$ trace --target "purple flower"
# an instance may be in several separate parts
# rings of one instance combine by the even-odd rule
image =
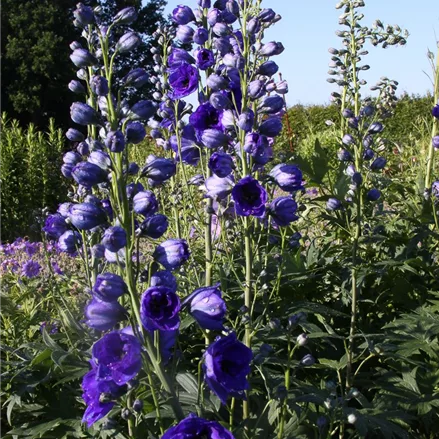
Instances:
[[[108,170],[111,166],[111,161],[110,157],[107,153],[103,151],[98,150],[96,151],[92,151],[89,156],[88,161],[89,162],[94,164],[100,167],[100,168],[104,170]]]
[[[81,102],[76,102],[71,105],[70,110],[71,119],[76,123],[80,125],[97,125],[101,123],[100,117],[96,111],[93,108],[86,104]]]
[[[69,128],[66,133],[66,135],[67,139],[73,142],[82,142],[85,138],[84,134],[82,133],[78,130],[73,128]]]
[[[439,199],[439,181],[436,181],[432,183],[431,190],[431,194],[437,199]]]
[[[80,247],[82,243],[82,237],[77,231],[68,230],[60,236],[58,240],[58,249],[63,252],[73,255]]]
[[[141,346],[137,338],[131,335],[115,331],[105,335],[92,346],[92,361],[97,367],[97,380],[113,381],[119,386],[126,384],[136,376],[141,368]]]
[[[275,137],[281,133],[282,129],[282,122],[280,118],[278,117],[270,117],[263,121],[259,127],[259,133],[268,137]]]
[[[54,272],[55,273],[59,275],[64,275],[64,273],[61,269],[57,262],[53,260],[51,260],[51,266]]]
[[[342,208],[342,204],[341,201],[335,198],[329,198],[326,204],[326,208],[330,211],[340,210]]]
[[[215,92],[213,93],[212,93],[209,99],[209,103],[214,107],[214,109],[219,111],[227,109],[232,107],[233,104],[227,95],[227,93],[221,92]]]
[[[200,140],[207,148],[218,148],[227,146],[230,139],[228,135],[225,134],[221,131],[217,129],[207,129],[202,132]]]
[[[172,89],[171,99],[180,99],[189,95],[193,93],[198,87],[198,81],[199,77],[197,68],[186,63],[183,63],[174,70],[172,72],[169,77],[169,83]]]
[[[162,437],[162,439],[196,439],[200,438],[211,439],[235,439],[231,432],[215,421],[209,421],[198,417],[191,413],[187,418],[181,421],[176,425],[167,430]]]
[[[131,24],[135,21],[136,21],[138,15],[136,9],[133,7],[126,7],[120,11],[114,16],[113,21],[119,25],[122,24],[127,25]]]
[[[136,230],[136,234],[142,236],[146,235],[154,239],[158,239],[167,231],[168,227],[168,220],[166,216],[162,214],[156,214],[146,218],[140,225],[138,230]]]
[[[387,162],[385,158],[383,157],[377,157],[372,163],[370,166],[370,169],[376,171],[376,170],[380,170],[384,168]]]
[[[75,66],[80,67],[90,67],[97,64],[98,62],[95,56],[92,55],[88,50],[81,48],[76,48],[70,56],[70,58],[75,65]]]
[[[228,154],[221,152],[214,152],[211,156],[209,160],[208,166],[217,177],[223,178],[231,174],[234,167],[234,163],[232,157]]]
[[[168,65],[170,68],[174,68],[178,66],[183,63],[191,64],[195,63],[195,60],[186,50],[178,48],[173,47],[170,54],[168,58]]]
[[[90,327],[102,331],[106,331],[111,329],[118,323],[126,318],[126,311],[117,301],[109,302],[102,301],[94,297],[85,307],[86,324]]]
[[[250,98],[254,99],[258,99],[262,97],[266,92],[265,85],[265,81],[258,79],[257,79],[249,83],[248,89],[248,93]]]
[[[82,26],[90,25],[93,21],[94,17],[93,10],[92,8],[81,3],[77,3],[77,9],[73,10],[73,14],[76,20],[74,20]]]
[[[250,363],[252,359],[252,351],[237,339],[235,333],[232,333],[227,336],[220,338],[209,346],[204,355],[204,362],[203,367],[206,382],[212,392],[216,394],[223,404],[226,404],[229,396],[241,398],[245,398],[244,391],[249,388],[249,384],[247,380],[247,376],[250,372]]]
[[[158,211],[158,203],[156,198],[154,194],[150,191],[141,191],[136,194],[133,199],[133,208],[136,213],[141,214],[145,216],[150,216],[154,214]]]
[[[266,23],[270,22],[275,18],[276,14],[272,9],[267,9],[265,8],[259,13],[258,18],[261,22],[266,22]]]
[[[432,144],[434,148],[434,149],[439,150],[439,135],[437,135],[432,138]]]
[[[123,151],[125,148],[125,138],[123,134],[120,130],[115,130],[117,131],[112,131],[108,132],[108,133],[105,140],[105,146],[112,152],[118,153]]]
[[[148,330],[162,330],[166,331],[178,329],[180,324],[180,319],[179,315],[180,307],[180,300],[176,293],[165,286],[152,286],[145,291],[141,298],[141,309],[140,309],[142,324]]]
[[[180,239],[170,239],[157,246],[153,254],[154,259],[168,270],[173,270],[178,268],[186,262],[189,258],[190,254],[188,245],[186,240]]]
[[[221,115],[220,111],[216,110],[209,102],[206,103],[202,104],[197,108],[195,112],[190,115],[189,120],[190,125],[197,131],[201,132],[205,130],[210,128],[215,129],[222,129],[221,120]]]
[[[133,50],[141,44],[141,40],[138,34],[134,32],[130,31],[122,35],[122,36],[119,40],[116,45],[116,50],[120,53],[127,53]]]
[[[278,164],[271,170],[270,175],[275,181],[281,189],[287,192],[292,192],[297,191],[302,189],[302,173],[296,165]]]
[[[116,252],[127,245],[127,238],[126,231],[122,227],[118,226],[113,226],[106,229],[103,236],[102,240],[102,244],[103,244],[105,248],[112,252]]]
[[[290,197],[278,197],[272,201],[268,209],[274,223],[278,226],[288,226],[292,222],[298,219],[298,216],[296,215],[297,209],[297,202]]]
[[[152,275],[150,281],[150,286],[164,286],[171,290],[171,291],[176,292],[177,290],[177,281],[174,275],[169,271],[164,270],[162,271],[158,271],[153,274]]]
[[[383,131],[384,127],[380,122],[374,122],[369,126],[368,131],[368,132],[373,133],[379,133]]]
[[[376,201],[380,198],[381,194],[379,190],[375,188],[373,188],[367,192],[366,197],[369,201]]]
[[[127,142],[134,144],[137,144],[141,142],[146,136],[146,131],[142,123],[138,122],[129,122],[126,127],[125,133],[127,138]]]
[[[435,105],[432,110],[432,116],[436,118],[437,119],[439,119],[439,105]]]
[[[131,86],[137,89],[140,88],[145,85],[148,81],[148,75],[145,69],[141,68],[136,68],[129,72],[122,80],[122,84],[125,86]]]
[[[92,291],[94,296],[98,299],[105,302],[115,302],[119,297],[128,292],[128,287],[120,275],[109,273],[103,273],[98,275]]]
[[[278,96],[266,96],[261,99],[261,100],[258,106],[258,111],[259,113],[268,114],[274,114],[279,112],[284,106],[284,101],[282,97]]]
[[[248,110],[243,112],[239,115],[237,122],[237,126],[244,131],[248,132],[252,129],[254,122],[254,113],[252,110]]]
[[[199,48],[195,53],[195,58],[197,67],[201,70],[207,70],[207,69],[215,64],[215,59],[214,55],[212,51],[204,48]]]
[[[90,82],[90,87],[93,93],[97,95],[98,96],[106,96],[109,92],[109,88],[107,79],[103,77],[98,75],[93,75]]]
[[[183,43],[191,43],[193,39],[194,31],[194,30],[191,26],[185,25],[179,25],[177,29],[176,35],[177,39],[181,41]]]
[[[279,42],[270,42],[263,45],[260,50],[260,54],[263,56],[267,56],[268,57],[277,55],[281,54],[284,50],[284,46]]]
[[[70,165],[74,166],[82,160],[81,155],[76,152],[72,151],[68,151],[68,152],[64,154],[63,158],[63,162]]]
[[[259,66],[258,71],[259,74],[265,76],[272,76],[277,72],[279,68],[277,64],[273,61],[267,61],[265,62]]]
[[[226,78],[222,77],[224,76],[220,76],[217,74],[213,73],[207,78],[206,82],[207,86],[213,91],[215,91],[224,90],[228,88],[229,83]]]
[[[309,367],[315,364],[315,359],[311,354],[307,354],[301,359],[300,363],[302,366]]]
[[[54,240],[58,239],[61,235],[67,231],[68,227],[67,223],[65,222],[65,218],[59,214],[54,214],[48,216],[45,222],[45,225],[42,230],[45,232],[49,239],[53,239]]]
[[[232,197],[235,203],[235,210],[238,215],[245,216],[253,215],[252,216],[260,217],[264,215],[265,211],[265,204],[267,201],[268,196],[265,190],[256,179],[250,176],[246,176],[239,181],[234,187],[232,191]]]
[[[80,94],[86,94],[86,90],[82,83],[77,80],[73,80],[69,82],[68,87],[73,93]]]
[[[195,17],[193,12],[191,8],[187,6],[183,5],[179,5],[173,10],[172,15],[172,17],[175,22],[180,25],[185,25],[192,21],[195,21]]]
[[[226,313],[226,306],[225,302],[222,298],[222,293],[218,286],[211,286],[197,289],[186,298],[183,303],[183,306],[187,305],[189,308],[189,312],[203,329],[216,330],[221,330],[223,326],[224,317]]]
[[[208,39],[208,31],[204,28],[201,27],[196,29],[193,36],[193,40],[196,44],[203,45]]]
[[[226,198],[232,191],[234,183],[233,177],[230,175],[224,178],[218,177],[217,175],[213,175],[213,176],[206,179],[205,184],[206,192],[206,196],[210,198],[220,200]]]
[[[90,189],[94,186],[107,180],[107,172],[98,166],[92,163],[88,162],[81,162],[74,166],[71,172],[73,179],[79,184],[83,186],[88,189]]]
[[[130,120],[147,120],[155,114],[157,109],[155,103],[149,100],[140,100],[130,108],[129,115]]]
[[[369,160],[373,159],[373,158],[375,154],[373,150],[371,149],[366,149],[363,154],[364,161],[365,160]]]
[[[136,194],[141,192],[144,191],[144,186],[140,183],[131,183],[126,186],[126,194],[128,199],[131,200]],[[145,191],[148,192],[150,191]]]
[[[101,402],[101,394],[105,394],[107,398],[110,397],[113,399],[122,395],[126,390],[126,386],[119,386],[112,381],[97,380],[97,369],[93,362],[92,364],[93,369],[84,376],[82,382],[82,386],[83,392],[82,397],[87,405],[87,408],[84,413],[82,421],[86,423],[89,428],[96,422],[108,414],[113,407],[115,403],[110,400],[107,402]]]
[[[68,216],[71,222],[74,226],[80,230],[89,230],[94,228],[105,223],[107,219],[106,214],[104,210],[98,206],[92,203],[80,203],[78,204],[74,204],[70,206]]]
[[[29,260],[24,263],[22,267],[21,274],[23,277],[32,278],[38,276],[41,270],[41,266],[38,262],[31,260]]]
[[[174,175],[176,171],[176,167],[175,163],[171,159],[163,158],[159,158],[153,155],[149,155],[147,159],[144,167],[141,172],[141,175],[146,177],[155,182],[161,183],[169,179]]]

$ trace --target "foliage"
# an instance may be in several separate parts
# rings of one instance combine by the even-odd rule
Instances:
[[[47,207],[52,208],[65,199],[68,186],[63,178],[58,174],[62,161],[62,153],[66,145],[63,131],[55,126],[55,121],[51,120],[46,133],[37,130],[33,124],[29,125],[27,129],[22,129],[17,120],[10,120],[4,113],[1,120],[2,129],[1,144],[1,151],[2,157],[1,166],[2,206],[1,212],[2,234],[2,240],[7,241],[19,236],[39,237],[41,233],[38,226],[35,222],[42,213],[42,209]]]

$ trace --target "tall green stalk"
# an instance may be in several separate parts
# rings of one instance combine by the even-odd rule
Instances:
[[[432,142],[430,142],[427,159],[426,168],[426,172],[424,186],[426,190],[430,189],[431,183],[431,174],[432,174],[434,159],[433,161],[434,153],[434,148]],[[439,97],[439,47],[438,49],[436,59],[436,66],[434,70],[434,100],[433,105],[437,105]],[[439,120],[433,117],[432,136],[433,138],[439,131]]]

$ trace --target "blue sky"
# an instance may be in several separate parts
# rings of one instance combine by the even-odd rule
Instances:
[[[328,0],[263,0],[262,5],[273,9],[282,16],[282,20],[274,25],[266,34],[266,41],[276,40],[284,43],[285,51],[275,59],[279,66],[284,78],[289,84],[288,104],[323,104],[329,102],[330,93],[336,89],[333,85],[326,82],[328,66],[330,55],[327,49],[332,46],[338,48],[342,40],[334,35],[338,27],[338,17],[341,11],[334,8],[336,1]],[[385,49],[369,46],[369,55],[363,59],[372,67],[363,76],[368,82],[367,87],[378,81],[381,76],[386,76],[399,82],[399,93],[403,92],[423,94],[432,89],[431,81],[424,72],[431,76],[430,66],[426,56],[428,48],[436,53],[436,41],[439,37],[439,0],[365,0],[366,6],[362,11],[365,15],[363,25],[371,25],[375,19],[379,19],[385,24],[397,24],[411,32],[405,47],[392,47]],[[169,0],[165,12],[169,13],[180,3],[196,8],[197,0]]]

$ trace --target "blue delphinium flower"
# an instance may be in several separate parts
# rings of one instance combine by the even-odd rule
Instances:
[[[62,252],[72,255],[74,255],[81,246],[82,244],[82,236],[76,231],[68,230],[62,234],[58,239],[57,244],[58,249]]]
[[[250,215],[260,217],[264,215],[265,211],[265,207],[268,197],[267,193],[257,180],[250,176],[242,178],[233,188],[232,193],[232,198],[235,203],[235,209],[237,214],[243,216],[248,216]]]
[[[122,277],[116,274],[107,272],[109,273],[103,273],[98,275],[95,283],[92,290],[94,296],[98,299],[107,302],[115,302],[119,297],[128,292],[127,286]]]
[[[158,202],[153,192],[149,191],[141,191],[134,195],[133,202],[133,209],[136,213],[141,214],[145,216],[150,216],[154,214],[158,211]]]
[[[231,174],[234,168],[234,164],[233,159],[230,155],[223,152],[214,152],[211,156],[209,160],[208,166],[216,176],[222,178],[226,177]]]
[[[91,328],[102,331],[106,331],[115,327],[115,325],[126,318],[126,311],[117,301],[109,302],[94,298],[86,304],[84,312],[86,318],[85,323]]]
[[[326,207],[329,211],[331,211],[338,210],[342,208],[342,204],[341,201],[335,198],[330,198],[327,200]]]
[[[189,312],[203,329],[216,330],[221,330],[223,327],[223,323],[226,312],[226,306],[225,302],[222,298],[222,293],[218,286],[215,286],[199,288],[184,299],[182,306],[189,306]]]
[[[169,271],[164,270],[162,271],[158,271],[152,274],[151,277],[150,282],[150,286],[165,286],[174,292],[178,291],[177,290],[177,281],[174,275]]]
[[[199,76],[197,68],[187,63],[183,63],[173,70],[169,76],[169,83],[172,89],[171,98],[174,99],[180,99],[189,95],[193,93],[198,88],[198,84]]]
[[[98,125],[101,123],[101,119],[97,112],[93,108],[86,104],[81,102],[76,102],[71,105],[70,109],[71,119],[76,123],[80,125]]]
[[[102,225],[106,222],[107,218],[105,211],[100,207],[95,204],[91,203],[79,203],[77,204],[72,204],[69,209],[68,217],[73,225],[80,230],[89,230],[100,225]]]
[[[125,229],[119,226],[113,226],[106,229],[103,235],[102,239],[102,243],[106,249],[112,252],[116,252],[126,246],[127,242],[127,235]]]
[[[138,229],[136,231],[137,236],[148,236],[154,239],[158,239],[167,231],[168,227],[168,220],[166,216],[162,214],[154,214],[156,215],[149,216],[140,224]]]
[[[274,199],[269,206],[268,211],[274,222],[277,226],[288,226],[292,222],[297,220],[298,216],[296,215],[297,209],[297,204],[295,200],[290,197],[279,197]]]
[[[302,172],[297,166],[293,165],[282,164],[278,164],[271,170],[270,175],[275,181],[281,189],[287,192],[292,192],[297,191],[302,189]]]
[[[140,343],[136,337],[116,331],[105,335],[92,346],[92,361],[97,365],[99,378],[107,381],[112,380],[119,386],[126,384],[135,377],[141,368],[141,347]]]
[[[379,190],[375,188],[373,188],[367,192],[366,196],[369,201],[376,201],[380,198],[381,194]]]
[[[172,439],[176,438],[195,439],[201,438],[210,439],[235,439],[232,433],[216,421],[209,421],[198,417],[191,413],[188,417],[181,421],[176,425],[167,430],[162,437],[162,439]]]
[[[250,372],[250,363],[253,356],[251,350],[237,339],[235,332],[218,339],[208,347],[204,355],[204,361],[203,368],[206,382],[211,391],[216,394],[223,404],[226,404],[229,396],[240,398],[245,398],[245,392],[249,387],[247,376]]]
[[[161,183],[169,179],[174,175],[176,171],[176,167],[175,163],[171,160],[166,158],[159,158],[153,155],[149,155],[147,159],[146,163],[144,167],[141,171],[142,176],[144,176],[155,182]]]
[[[64,217],[61,214],[57,213],[56,214],[50,215],[46,218],[45,225],[43,229],[49,239],[56,240],[64,233],[69,229]]]
[[[164,286],[152,286],[145,291],[141,298],[141,318],[143,326],[150,331],[155,330],[162,330],[166,331],[178,329],[180,322],[180,318],[179,314],[180,308],[180,299],[171,289]]]
[[[174,270],[178,268],[182,265],[189,259],[190,253],[188,245],[185,239],[169,239],[168,240],[157,246],[153,254],[153,258],[159,263],[164,266],[168,270]]]
[[[137,338],[132,335],[116,331],[105,335],[93,345],[91,362],[92,370],[85,375],[82,382],[83,394],[82,396],[87,405],[83,418],[83,422],[86,422],[89,427],[108,413],[114,405],[113,400],[121,396],[126,392],[127,388],[126,384],[133,379],[137,375],[141,368],[141,346]],[[101,397],[104,393],[108,402],[103,402]]]

